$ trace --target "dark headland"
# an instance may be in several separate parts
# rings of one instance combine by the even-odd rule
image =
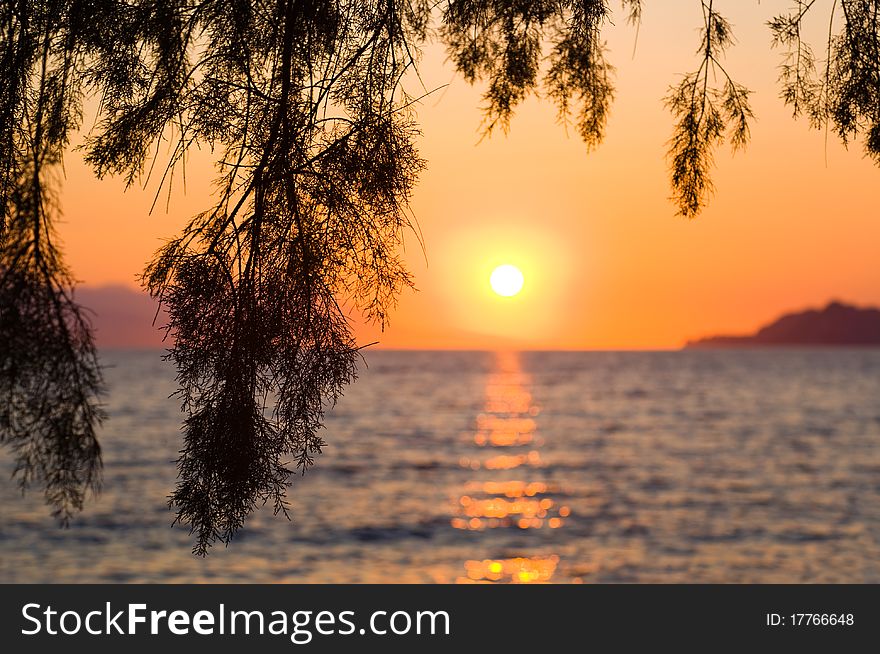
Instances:
[[[814,309],[784,315],[751,335],[733,336],[715,336],[687,342],[686,348],[718,348],[772,346],[880,346],[880,309],[869,307],[864,308],[833,301],[823,309]]]

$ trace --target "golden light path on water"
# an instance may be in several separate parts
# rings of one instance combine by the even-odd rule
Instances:
[[[459,530],[480,531],[502,529],[530,530],[563,528],[572,510],[552,496],[561,489],[541,478],[542,463],[539,448],[544,442],[537,432],[536,417],[540,411],[527,387],[527,377],[521,367],[518,353],[503,353],[498,355],[497,371],[487,381],[484,411],[476,418],[476,431],[472,438],[475,455],[460,457],[460,467],[495,476],[467,482],[460,497],[454,499],[451,526]],[[466,560],[463,574],[456,583],[539,583],[552,581],[560,556],[551,554],[539,556],[520,556]]]

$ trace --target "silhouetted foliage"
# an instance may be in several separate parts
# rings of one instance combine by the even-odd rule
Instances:
[[[798,0],[789,13],[778,16],[769,23],[775,45],[786,50],[781,70],[782,98],[793,110],[794,116],[806,115],[814,128],[822,129],[831,126],[845,145],[864,133],[865,152],[880,165],[880,20],[880,0],[845,0],[824,3]],[[822,6],[826,9],[827,39],[823,46],[824,60],[817,60],[814,47],[803,39],[806,20]]]
[[[287,3],[283,15],[257,8],[242,15],[206,14],[202,27],[209,36],[202,57],[191,65],[203,71],[168,107],[182,117],[184,138],[222,144],[218,203],[197,218],[159,252],[145,274],[146,286],[168,307],[181,395],[185,412],[185,447],[180,460],[181,479],[171,499],[180,520],[192,525],[197,534],[196,552],[203,553],[213,540],[228,541],[257,503],[271,501],[277,511],[285,511],[284,491],[291,469],[282,463],[286,458],[303,471],[324,444],[318,433],[325,403],[334,401],[355,374],[357,348],[348,325],[345,301],[351,302],[372,319],[384,324],[390,304],[410,279],[396,252],[409,225],[405,205],[422,164],[413,144],[416,131],[400,80],[413,63],[407,40],[423,27],[394,3]],[[110,166],[131,169],[144,159],[98,141],[96,150]],[[127,121],[127,111],[113,119]]]
[[[122,175],[129,184],[153,171],[160,143],[173,146],[158,186],[169,182],[194,145],[217,153],[217,189],[212,205],[196,216],[156,254],[143,276],[144,285],[166,307],[184,421],[178,483],[169,502],[196,536],[194,551],[203,555],[215,541],[228,542],[255,507],[267,502],[286,514],[285,490],[292,471],[305,471],[322,448],[322,415],[355,376],[358,351],[348,320],[355,310],[383,327],[400,291],[413,283],[399,256],[405,232],[412,227],[407,203],[424,164],[417,154],[414,106],[427,89],[418,89],[418,47],[435,33],[446,41],[452,62],[469,82],[485,81],[485,133],[508,128],[517,105],[540,87],[556,103],[562,123],[571,119],[589,149],[601,143],[615,90],[602,33],[613,17],[607,0],[334,0],[11,0],[0,7],[0,339],[0,439],[16,450],[22,484],[40,480],[57,514],[65,521],[99,480],[100,454],[94,433],[101,420],[101,376],[87,319],[74,300],[72,279],[63,264],[52,228],[60,209],[52,202],[70,133],[80,127],[83,97],[101,99],[83,154],[99,176]],[[815,78],[816,60],[800,38],[800,23],[814,3],[797,2],[797,13],[772,22],[777,42],[794,50],[783,70],[784,98],[820,126],[832,122],[845,143],[865,129],[870,153],[879,151],[876,2],[841,2],[840,34],[830,40],[825,75]],[[699,64],[666,98],[676,122],[669,153],[674,199],[682,216],[694,217],[708,201],[714,149],[726,139],[739,149],[749,140],[749,92],[727,74],[720,57],[733,42],[730,25],[707,0],[699,0],[705,14]],[[621,1],[625,18],[637,24],[643,11],[640,0]]]
[[[103,417],[98,400],[102,390],[101,374],[88,321],[72,296],[73,284],[56,245],[53,224],[59,213],[53,190],[70,131],[77,126],[80,117],[77,60],[80,55],[74,33],[84,15],[64,2],[7,2],[2,10],[2,87],[0,91],[0,115],[3,121],[0,139],[0,195],[4,209],[0,248],[0,443],[9,444],[16,456],[15,472],[23,489],[34,483],[41,484],[55,515],[65,524],[82,506],[86,492],[100,484],[100,451],[95,432]]]
[[[605,0],[510,2],[506,0],[451,0],[445,4],[441,31],[456,67],[469,82],[487,80],[488,88],[484,95],[485,129],[488,134],[497,126],[507,131],[515,107],[534,91],[538,84],[545,41],[551,45],[544,82],[547,93],[557,104],[561,121],[567,122],[571,111],[577,111],[577,130],[588,147],[594,147],[602,141],[614,90],[612,80],[613,68],[606,59],[602,28],[611,20],[611,9]],[[641,0],[624,0],[621,4],[627,9],[630,22],[637,23],[641,15]]]
[[[677,87],[673,87],[665,101],[676,120],[675,129],[669,147],[673,196],[681,215],[690,218],[695,217],[706,204],[713,189],[710,174],[713,163],[713,148],[729,138],[734,150],[745,147],[749,138],[749,122],[753,116],[749,103],[749,91],[730,77],[720,60],[725,50],[733,44],[732,27],[713,7],[713,1],[703,2],[704,24],[701,35],[701,64],[695,72],[685,75]],[[715,85],[718,78],[723,82],[719,87]]]

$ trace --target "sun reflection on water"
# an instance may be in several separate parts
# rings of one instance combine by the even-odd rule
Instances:
[[[474,560],[466,561],[465,566],[466,576],[457,579],[457,583],[538,583],[549,582],[555,572],[559,559],[556,555],[547,557],[513,558],[497,560],[488,559],[480,561]]]
[[[503,529],[525,530],[558,529],[563,527],[572,510],[553,496],[561,490],[556,483],[528,477],[544,466],[538,449],[544,442],[538,434],[536,418],[541,412],[528,387],[529,378],[522,370],[518,353],[498,354],[498,366],[487,382],[484,410],[476,417],[476,428],[471,442],[478,448],[472,456],[462,456],[459,461],[461,467],[475,471],[484,471],[497,477],[467,482],[463,492],[453,502],[451,526],[456,529],[472,531]],[[541,583],[551,581],[559,562],[559,555],[527,555],[469,560],[464,563],[465,575],[456,579],[457,583]],[[501,476],[517,470],[517,478],[512,479]]]

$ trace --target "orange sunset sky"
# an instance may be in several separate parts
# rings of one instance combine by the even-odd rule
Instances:
[[[748,151],[733,156],[727,147],[717,153],[715,200],[695,222],[676,217],[668,185],[665,152],[673,121],[661,101],[680,74],[696,69],[701,13],[699,0],[647,1],[638,38],[621,13],[606,33],[611,59],[617,69],[617,94],[604,144],[590,154],[573,131],[567,135],[551,103],[533,97],[516,114],[509,135],[497,134],[479,143],[481,89],[468,86],[446,62],[442,45],[425,48],[420,74],[429,88],[450,84],[426,99],[419,110],[422,155],[428,162],[412,204],[425,242],[426,254],[413,234],[405,252],[419,291],[405,293],[386,333],[359,326],[359,339],[393,348],[490,348],[502,346],[536,349],[672,348],[697,335],[750,331],[785,311],[820,305],[833,298],[864,304],[880,304],[880,225],[875,202],[880,172],[864,155],[859,142],[845,150],[833,136],[810,130],[805,121],[795,121],[778,96],[777,76],[781,53],[771,51],[767,19],[792,5],[791,1],[721,0],[715,7],[733,23],[738,43],[727,55],[726,67],[733,77],[753,90],[752,103],[757,117]],[[136,288],[135,278],[163,238],[176,234],[185,218],[210,205],[211,154],[194,156],[186,170],[186,190],[176,178],[168,211],[163,198],[149,215],[157,180],[124,193],[121,180],[96,181],[75,152],[67,158],[61,233],[73,274],[87,286],[121,284]],[[524,291],[512,299],[495,296],[487,283],[491,270],[503,262],[517,265],[526,276]],[[827,27],[824,13],[813,18],[819,40]]]

